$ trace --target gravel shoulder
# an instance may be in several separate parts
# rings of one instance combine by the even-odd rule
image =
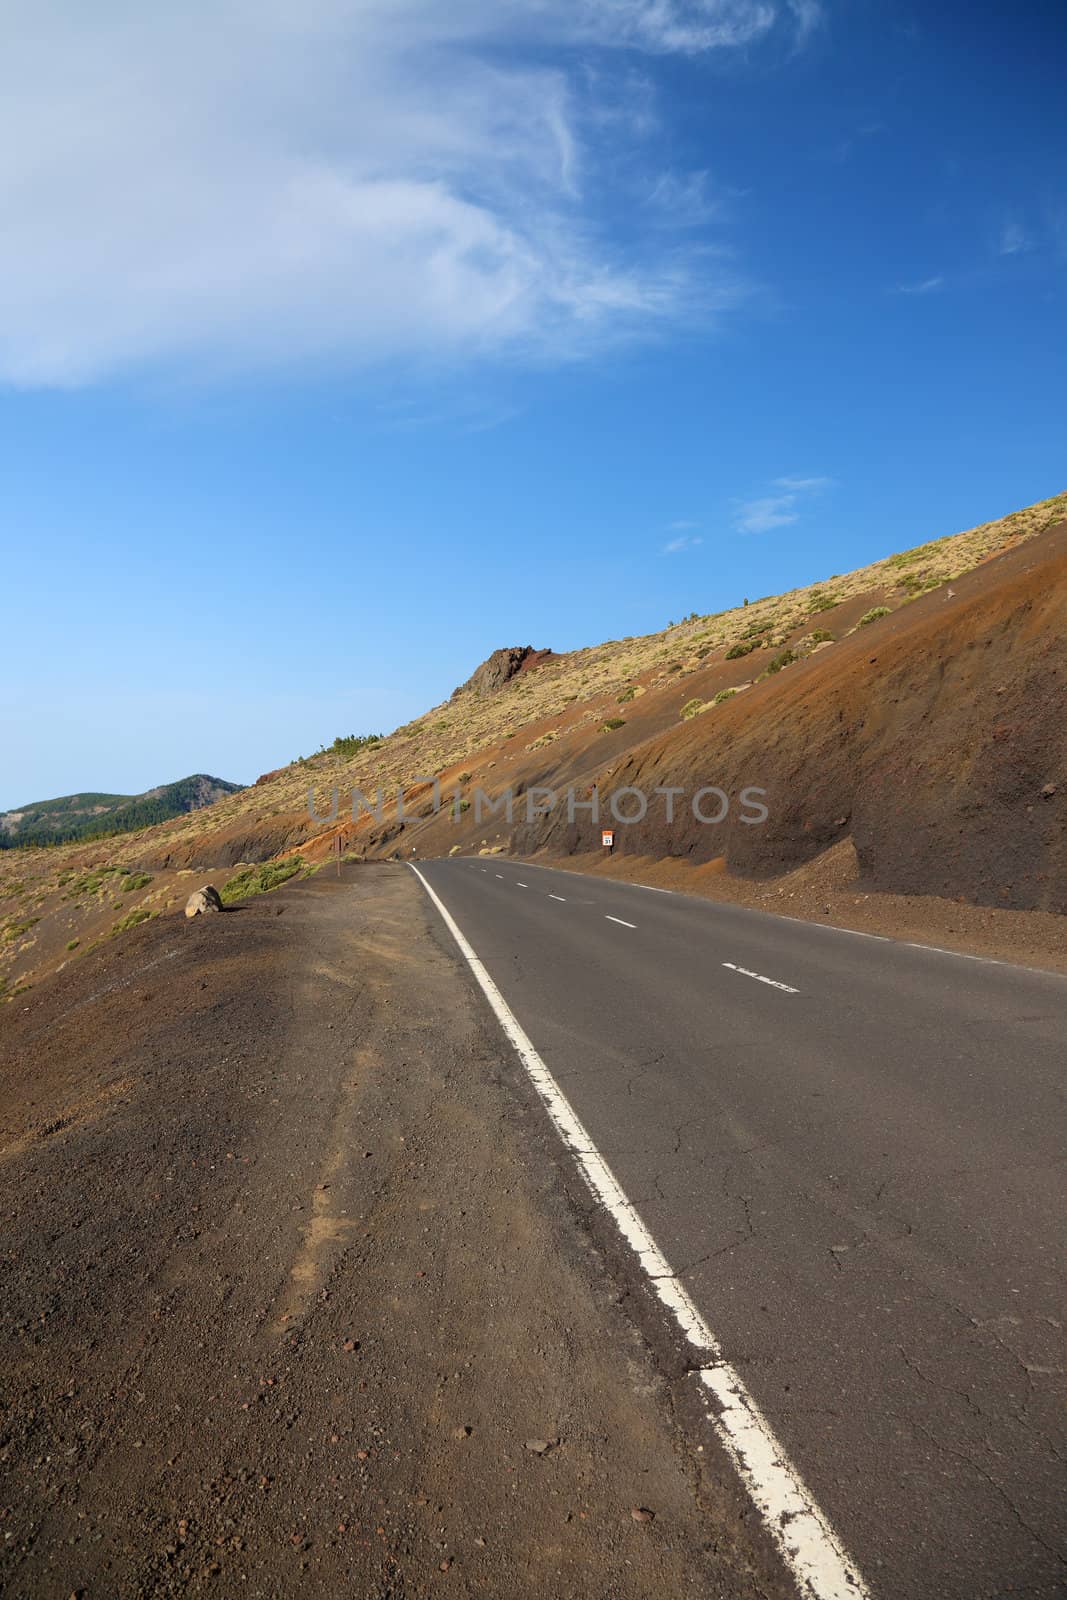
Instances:
[[[241,1596],[723,1596],[723,1600],[787,1592],[724,1464],[688,1420],[684,1369],[675,1354],[650,1342],[498,1031],[438,932],[413,874],[382,865],[321,875],[194,924],[161,917],[106,945],[6,1007],[0,1027],[0,1251],[5,1285],[0,1314],[0,1590],[13,1597]]]

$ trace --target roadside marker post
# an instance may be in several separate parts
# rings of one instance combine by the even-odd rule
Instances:
[[[610,829],[602,829],[602,846],[610,852],[613,850],[614,842],[614,830]]]

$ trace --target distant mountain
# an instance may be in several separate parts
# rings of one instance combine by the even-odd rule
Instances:
[[[134,831],[210,805],[221,798],[239,791],[243,786],[203,774],[197,774],[134,796],[89,792],[33,803],[0,814],[0,850],[16,846],[54,844]]]

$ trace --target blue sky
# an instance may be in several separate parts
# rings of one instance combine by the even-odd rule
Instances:
[[[1065,488],[1067,141],[1061,107],[1066,35],[1058,5],[907,5],[861,0],[206,0],[160,13],[121,1],[13,0],[0,67],[0,431],[5,637],[0,808],[81,788],[134,792],[200,769],[243,782],[341,732],[389,729],[442,698],[498,644],[579,647],[810,580],[997,515]]]

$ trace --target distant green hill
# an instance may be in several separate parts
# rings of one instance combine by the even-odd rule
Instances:
[[[134,831],[204,807],[244,787],[206,775],[197,774],[134,796],[103,793],[83,793],[30,804],[0,814],[0,849],[55,844]]]

